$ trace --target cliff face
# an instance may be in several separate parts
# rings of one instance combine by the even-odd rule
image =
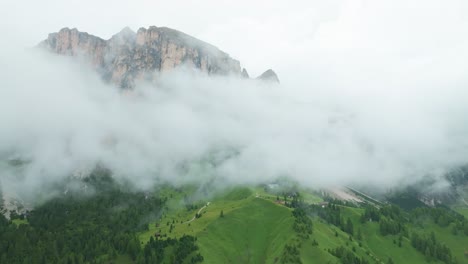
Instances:
[[[209,44],[173,29],[152,26],[148,28],[141,28],[135,33],[127,27],[107,40],[73,29],[65,28],[56,33],[49,34],[48,38],[38,45],[58,54],[72,56],[83,56],[90,60],[92,64],[104,79],[112,82],[123,88],[131,88],[137,79],[146,78],[152,78],[152,74],[156,71],[168,71],[182,64],[186,64],[208,74],[230,75],[241,76],[241,68],[239,62],[217,48]]]

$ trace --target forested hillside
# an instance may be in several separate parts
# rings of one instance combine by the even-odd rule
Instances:
[[[197,185],[178,188],[168,186],[157,188],[152,192],[133,192],[128,186],[117,183],[108,174],[91,176],[83,181],[87,189],[93,192],[76,189],[51,200],[25,215],[12,215],[13,219],[0,218],[0,263],[201,263],[341,263],[345,264],[388,263],[468,263],[466,248],[468,244],[468,222],[465,217],[445,207],[420,207],[406,211],[395,205],[346,202],[297,188],[292,191],[274,192],[264,187],[239,187],[226,189],[201,197]]]

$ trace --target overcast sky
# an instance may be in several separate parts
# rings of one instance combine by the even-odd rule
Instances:
[[[354,64],[356,59],[360,61],[358,67],[371,67],[381,61],[392,60],[392,65],[412,60],[426,62],[437,61],[442,56],[465,56],[468,37],[468,5],[466,0],[382,0],[378,1],[356,0],[298,0],[294,1],[274,0],[238,1],[218,0],[175,0],[167,1],[131,0],[2,0],[0,6],[1,28],[5,35],[21,41],[25,45],[33,45],[46,38],[48,33],[57,31],[64,27],[74,27],[107,39],[127,25],[134,30],[152,25],[175,28],[213,44],[237,59],[254,75],[258,75],[268,68],[276,70],[284,81],[296,79],[298,74],[310,77],[309,67],[331,67]]]

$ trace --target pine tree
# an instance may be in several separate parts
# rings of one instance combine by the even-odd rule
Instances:
[[[357,234],[357,238],[358,240],[362,240],[362,235],[361,230],[359,227]]]
[[[353,223],[352,222],[350,218],[347,218],[346,227],[345,231],[350,234],[353,235],[354,231]]]

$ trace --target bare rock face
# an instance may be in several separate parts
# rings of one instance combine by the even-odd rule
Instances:
[[[258,77],[257,78],[257,79],[265,81],[273,82],[278,83],[280,82],[278,77],[274,71],[270,69],[266,71]]]
[[[103,65],[104,61],[104,56],[106,48],[106,41],[97,37],[87,34],[89,33],[80,32],[76,29],[72,29],[64,28],[58,32],[49,34],[48,39],[40,43],[40,46],[45,47],[54,52],[60,54],[74,56],[81,55],[83,54],[89,57],[94,65]]]
[[[92,64],[104,79],[116,84],[122,88],[132,88],[136,80],[149,76],[156,71],[167,71],[184,64],[211,75],[230,75],[241,76],[242,72],[239,61],[231,58],[228,54],[209,44],[173,29],[152,26],[148,28],[140,28],[136,33],[127,27],[107,40],[73,29],[65,28],[56,33],[49,34],[48,38],[38,45],[58,54],[70,56],[81,56],[90,60]]]
[[[244,78],[249,79],[250,77],[246,69],[244,67],[241,73],[241,77]]]

